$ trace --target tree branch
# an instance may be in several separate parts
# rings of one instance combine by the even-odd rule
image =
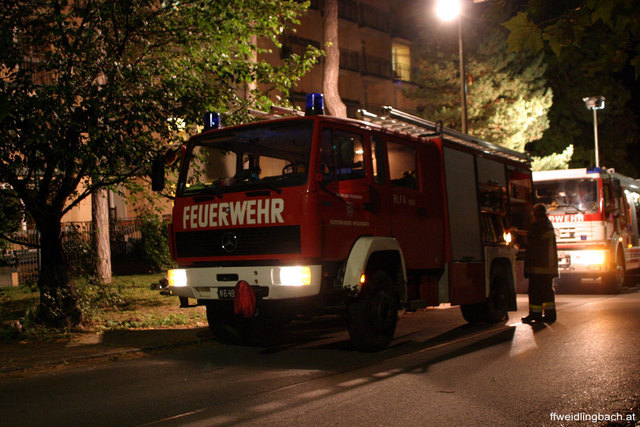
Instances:
[[[0,239],[5,240],[11,243],[17,244],[25,246],[32,248],[40,248],[40,245],[25,241],[16,239],[4,233],[0,232]]]

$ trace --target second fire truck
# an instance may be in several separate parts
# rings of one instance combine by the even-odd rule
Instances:
[[[215,119],[213,127],[191,138],[183,151],[170,231],[171,254],[179,267],[168,272],[172,294],[195,299],[206,307],[209,325],[218,334],[223,326],[246,332],[259,322],[284,322],[296,316],[340,311],[346,314],[350,339],[359,350],[371,351],[385,348],[394,336],[399,308],[410,310],[447,303],[459,305],[467,322],[502,322],[516,305],[514,288],[517,252],[511,238],[522,234],[529,224],[532,199],[531,174],[527,156],[389,108],[384,118],[363,112],[365,120],[342,119],[323,115],[317,94],[309,98],[308,115],[272,119],[220,129]]]
[[[559,291],[592,288],[605,292],[619,293],[628,279],[630,271],[640,268],[640,245],[638,223],[640,192],[640,182],[609,169],[593,168],[573,169],[533,172],[537,200],[546,204],[550,220],[554,224],[558,249],[560,278],[556,285]]]

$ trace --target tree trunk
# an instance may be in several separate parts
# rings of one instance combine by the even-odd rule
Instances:
[[[257,52],[258,39],[257,35],[253,35],[250,40],[251,44],[257,48],[252,50],[252,55],[251,53],[250,61],[256,66],[258,62],[258,50]],[[248,85],[248,89],[250,98],[250,100],[253,95],[253,91],[257,90],[257,82],[254,78]]]
[[[37,223],[40,233],[41,263],[38,281],[38,285],[40,292],[40,301],[37,316],[37,321],[49,326],[62,327],[70,327],[79,324],[82,319],[81,312],[78,306],[76,291],[69,279],[69,272],[62,244],[60,216],[48,215],[38,219]]]
[[[95,266],[97,278],[102,284],[110,284],[112,281],[111,260],[109,230],[109,217],[107,191],[105,188],[92,192],[92,210],[93,232],[93,245],[96,265]]]
[[[330,115],[347,118],[347,110],[339,95],[339,75],[340,55],[338,39],[338,0],[324,0],[324,39],[326,55],[324,66],[323,89],[326,106]]]

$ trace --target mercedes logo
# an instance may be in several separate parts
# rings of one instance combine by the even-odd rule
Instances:
[[[221,247],[228,253],[233,253],[236,249],[238,244],[238,240],[236,235],[232,232],[224,232],[221,238]]]

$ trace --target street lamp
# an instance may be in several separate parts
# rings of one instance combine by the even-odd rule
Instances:
[[[461,127],[462,133],[467,133],[467,98],[466,79],[464,53],[462,26],[462,0],[436,0],[436,15],[443,21],[448,22],[457,18],[458,24],[459,46],[459,55],[461,86],[460,90],[461,104]]]
[[[597,118],[597,110],[604,109],[605,107],[605,97],[601,96],[584,97],[583,100],[587,109],[593,110],[594,124],[594,130],[595,152],[595,167],[599,167],[599,154],[598,141]]]

